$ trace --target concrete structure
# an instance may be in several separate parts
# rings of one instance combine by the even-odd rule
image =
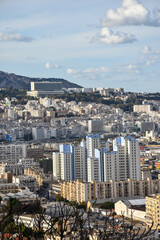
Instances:
[[[153,228],[157,228],[156,229],[160,230],[160,194],[153,194],[147,197],[146,198],[146,223],[149,227],[153,225]]]
[[[109,142],[103,141],[101,145],[100,135],[88,135],[86,138],[86,142],[83,140],[80,144],[80,146],[74,146],[70,144],[61,144],[59,148],[59,153],[53,153],[53,178],[56,180],[65,180],[66,173],[70,177],[67,181],[79,179],[87,181],[95,180],[100,182],[112,180],[119,181],[124,181],[129,178],[133,180],[141,180],[140,161],[140,151],[138,142],[135,138],[131,137],[120,137],[116,138],[113,142],[113,151],[109,151],[110,147],[112,150],[112,146],[109,146]],[[102,145],[108,148],[101,148]],[[65,171],[69,171],[68,173]]]
[[[125,181],[115,181],[111,180],[106,182],[98,182],[94,181],[90,182],[85,182],[80,180],[67,182],[63,182],[61,185],[61,195],[65,198],[70,201],[76,201],[80,202],[84,201],[93,200],[106,199],[107,202],[116,198],[131,197],[138,196],[142,196],[144,197],[154,193],[160,192],[160,180],[153,180],[151,179],[136,181],[129,179]]]
[[[111,152],[104,152],[104,182],[106,182],[112,179],[116,181],[119,181],[119,153],[115,151],[115,152],[113,151]]]
[[[36,128],[32,128],[32,134],[33,140],[43,140],[45,138],[44,129],[43,127],[40,127]]]
[[[22,204],[30,204],[38,202],[36,201],[41,201],[42,204],[45,204],[46,203],[46,199],[42,197],[40,197],[36,194],[30,191],[28,190],[30,189],[26,189],[15,193],[8,193],[2,197],[2,205],[6,205],[8,200],[10,199],[8,198],[15,198],[19,200]]]
[[[31,91],[29,91],[28,90],[27,95],[37,97],[43,97],[56,94],[62,94],[65,92],[63,91],[62,90],[62,82],[50,82],[44,81],[46,82],[31,82]]]
[[[5,194],[8,193],[15,193],[19,191],[19,185],[15,183],[1,183],[0,186],[0,192]]]
[[[87,158],[88,168],[88,180],[89,182],[94,181],[100,182],[101,180],[101,170],[100,159],[95,157],[89,157]]]
[[[119,152],[119,180],[122,181],[127,180],[125,179],[129,178],[133,180],[139,180],[141,179],[140,162],[140,150],[138,141],[135,138],[131,137],[117,137],[113,142],[113,150]]]
[[[86,151],[84,146],[73,146],[69,144],[61,144],[59,147],[60,152],[58,154],[57,152],[53,152],[53,178],[54,180],[58,180],[60,179],[68,181],[76,179],[81,179],[85,180],[87,179],[86,172],[86,167],[87,163],[86,158]],[[65,180],[68,179],[70,180]]]
[[[73,172],[72,161],[72,153],[66,153],[62,152],[60,153],[54,152],[53,155],[53,178],[54,180],[58,180],[60,179],[65,181],[69,181],[72,180],[73,176]]]
[[[19,186],[20,187],[26,187],[32,191],[32,192],[37,190],[37,183],[35,178],[30,176],[25,175],[21,175],[19,176],[13,176],[12,179],[13,183],[17,183]]]
[[[16,164],[20,158],[25,158],[26,156],[26,151],[27,145],[25,144],[1,144],[0,147],[0,162],[3,162],[12,163]]]
[[[146,131],[150,132],[151,131],[158,131],[158,124],[154,122],[142,122],[141,125],[141,131],[142,133],[146,133]]]
[[[34,164],[34,160],[32,159],[28,159],[22,158],[24,159],[20,159],[17,164],[13,163],[0,163],[0,175],[5,174],[3,173],[8,172],[12,173],[17,176],[18,175],[23,175],[24,173],[24,169],[26,169],[30,167]]]
[[[119,200],[119,201],[115,203],[115,211],[117,214],[118,215],[122,215],[126,217],[131,218],[134,220],[138,220],[141,221],[146,222],[145,202],[145,199],[135,199],[131,200]]]
[[[86,173],[86,164],[87,164],[85,151],[85,147],[81,146],[74,146],[73,150],[74,166],[74,179],[76,180],[78,179],[87,180]]]
[[[152,105],[148,105],[144,104],[146,105],[134,105],[133,110],[134,112],[138,112],[139,113],[143,112],[147,114],[148,114],[153,110],[153,106]]]
[[[31,147],[27,147],[26,154],[27,154],[27,158],[32,158],[36,161],[37,161],[41,158],[43,158],[44,150],[45,149],[41,146],[37,146],[35,145],[34,147],[34,145]]]
[[[103,131],[103,120],[102,120],[96,119],[98,120],[88,120],[88,132],[91,133],[98,133]]]
[[[87,157],[95,157],[95,149],[100,149],[101,145],[101,142],[100,135],[96,134],[97,135],[88,135],[86,138],[87,155]]]

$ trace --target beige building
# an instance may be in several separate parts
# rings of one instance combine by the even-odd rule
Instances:
[[[24,169],[24,174],[35,178],[37,182],[38,187],[40,187],[42,185],[43,181],[43,172],[41,172],[37,169],[35,169],[32,167],[31,167],[27,169]]]
[[[153,110],[153,106],[152,105],[148,105],[144,104],[146,105],[134,105],[133,108],[134,113],[135,112],[140,112],[138,113],[143,112],[147,114],[148,114]]]
[[[130,200],[119,200],[119,201],[115,203],[115,211],[117,215],[122,215],[126,217],[131,218],[134,220],[137,220],[145,222],[146,220],[145,203],[145,199],[132,199]]]
[[[37,185],[38,189],[41,185],[43,185],[44,182],[49,183],[53,182],[52,181],[52,174],[44,174],[43,170],[42,169],[38,169],[33,167],[31,167],[27,169],[24,169],[24,174],[35,178],[37,183]]]
[[[15,193],[19,191],[19,185],[15,183],[1,183],[0,186],[0,192],[5,194],[8,193]]]
[[[66,199],[72,201],[83,202],[83,201],[103,199],[111,199],[124,197],[143,196],[148,196],[152,194],[160,192],[160,180],[152,180],[148,178],[147,180],[135,181],[128,179],[127,181],[123,181],[117,182],[113,180],[111,180],[107,182],[94,182],[96,181],[89,182],[85,182],[81,180],[67,182],[63,182],[61,185],[61,195]]]
[[[152,226],[153,223],[153,228],[155,228],[159,230],[160,230],[160,194],[153,194],[147,197],[146,198],[146,223],[148,226]]]

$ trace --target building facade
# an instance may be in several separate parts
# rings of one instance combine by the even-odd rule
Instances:
[[[157,228],[156,229],[160,230],[160,194],[153,194],[151,195],[146,197],[146,223],[149,227],[153,225],[153,228]]]
[[[91,200],[102,199],[110,199],[126,197],[143,196],[148,196],[152,194],[160,192],[160,180],[153,180],[148,178],[147,180],[136,181],[129,179],[125,181],[117,181],[119,182],[112,180],[105,182],[98,182],[94,181],[90,182],[85,182],[80,180],[67,182],[62,182],[61,185],[61,195],[66,199],[70,201],[75,201],[79,202]]]

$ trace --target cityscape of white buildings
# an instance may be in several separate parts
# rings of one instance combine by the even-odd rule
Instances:
[[[131,97],[129,93],[125,93],[124,89],[100,88],[96,89],[92,88],[63,89],[60,83],[50,84],[45,88],[42,81],[40,84],[32,83],[31,91],[28,95],[37,97],[33,100],[29,100],[23,104],[15,104],[15,99],[4,99],[0,101],[0,191],[4,202],[11,196],[15,196],[24,201],[34,200],[35,196],[33,192],[37,191],[46,199],[55,200],[55,193],[59,193],[69,200],[74,200],[80,202],[94,200],[112,200],[125,197],[135,198],[138,196],[144,197],[152,194],[160,193],[160,140],[159,136],[160,116],[160,101],[150,100],[145,100],[140,104],[134,105],[132,111],[124,111],[118,106],[92,102],[86,102],[68,101],[64,98],[52,96],[54,94],[63,94],[65,90],[70,94],[77,92],[99,94],[105,99],[111,98],[120,99],[124,104]]]
[[[80,179],[90,182],[93,181],[101,182],[113,180],[118,181],[124,181],[128,179],[137,180],[141,180],[140,159],[140,151],[138,142],[135,138],[131,137],[118,137],[113,141],[112,146],[109,146],[109,142],[106,142],[105,144],[107,148],[103,148],[104,142],[101,147],[101,140],[100,135],[87,135],[85,143],[84,141],[78,146],[61,144],[59,148],[60,152],[53,152],[53,178],[56,180],[61,180],[68,181]],[[109,148],[112,149],[110,152]]]

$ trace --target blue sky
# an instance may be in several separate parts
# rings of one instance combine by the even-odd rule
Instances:
[[[22,0],[0,0],[0,70],[8,72],[33,77],[48,77],[63,78],[81,85],[85,87],[123,87],[128,91],[145,91],[149,92],[160,91],[160,0],[80,0]]]

